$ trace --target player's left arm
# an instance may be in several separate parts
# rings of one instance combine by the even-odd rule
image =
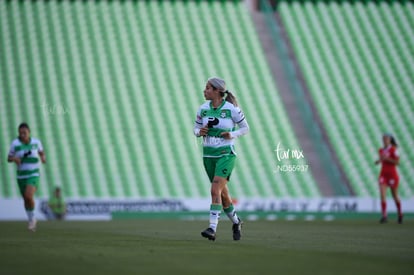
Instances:
[[[42,163],[46,163],[46,156],[41,142],[39,141],[38,149],[38,153],[41,161]]]
[[[226,139],[232,139],[247,134],[249,131],[249,126],[244,114],[239,107],[235,107],[232,111],[232,115],[234,122],[238,125],[238,129],[234,131],[228,132],[222,132],[221,136]]]

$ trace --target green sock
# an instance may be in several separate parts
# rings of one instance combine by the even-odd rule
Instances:
[[[229,204],[231,205],[227,208],[225,208],[223,209],[226,214],[231,221],[235,224],[237,224],[239,223],[239,219],[234,208],[233,204]]]

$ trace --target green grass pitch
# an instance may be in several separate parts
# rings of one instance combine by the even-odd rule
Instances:
[[[199,233],[208,224],[204,221],[140,220],[120,220],[104,222],[39,222],[37,233],[28,232],[24,222],[0,222],[0,274],[170,274],[327,274],[414,274],[414,221],[408,221],[401,226],[392,221],[382,226],[375,221],[333,221],[329,222],[317,221],[258,221],[245,223],[243,239],[238,242],[232,241],[231,224],[226,221],[220,221],[217,240],[213,242],[202,238]]]

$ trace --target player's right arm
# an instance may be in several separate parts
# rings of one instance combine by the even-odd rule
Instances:
[[[199,137],[202,136],[206,136],[208,132],[208,127],[207,125],[203,126],[203,122],[202,120],[200,108],[197,113],[196,120],[195,119],[194,129],[193,131],[195,136]]]
[[[375,165],[377,165],[381,163],[381,150],[380,148],[378,152],[379,156],[379,160],[378,158],[375,162]]]
[[[8,162],[14,162],[18,165],[22,164],[21,163],[21,159],[17,157],[12,156],[8,156]]]
[[[12,143],[11,147],[10,145],[10,149],[9,151],[7,160],[9,163],[14,162],[18,165],[22,164],[21,163],[21,159],[15,156],[14,144]]]

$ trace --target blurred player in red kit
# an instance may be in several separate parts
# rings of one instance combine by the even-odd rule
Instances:
[[[390,187],[392,195],[396,205],[398,213],[398,223],[403,223],[403,217],[401,207],[401,203],[397,192],[398,190],[399,178],[397,170],[397,166],[399,163],[399,156],[397,152],[397,144],[395,138],[390,134],[383,134],[383,147],[379,149],[379,158],[374,164],[381,164],[381,170],[379,178],[379,183],[381,199],[381,203],[382,217],[380,223],[387,223],[386,199],[386,195],[387,187]]]

